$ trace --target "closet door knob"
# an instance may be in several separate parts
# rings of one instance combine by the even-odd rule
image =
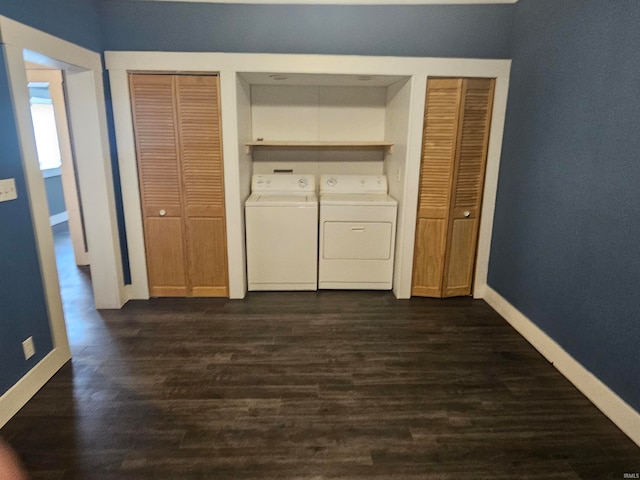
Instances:
[[[467,218],[469,217],[471,212],[467,210],[463,212],[464,217]]]
[[[165,216],[167,212],[166,211],[165,209],[160,209],[159,211],[159,215],[161,216]]]

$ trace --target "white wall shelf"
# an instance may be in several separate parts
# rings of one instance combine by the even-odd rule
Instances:
[[[389,154],[393,154],[393,144],[386,142],[359,141],[355,142],[334,141],[255,141],[246,143],[246,153],[251,154],[254,148],[290,149],[359,149],[364,150],[379,149],[384,150]]]

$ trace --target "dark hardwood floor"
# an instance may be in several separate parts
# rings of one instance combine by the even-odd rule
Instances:
[[[64,232],[57,234],[63,297],[74,358],[0,432],[20,454],[33,479],[244,479],[268,480],[374,479],[622,479],[624,474],[640,472],[640,449],[627,438],[484,302],[469,299],[396,301],[390,292],[327,291],[300,293],[250,293],[245,300],[209,299],[160,299],[130,302],[120,311],[94,311],[87,271],[74,268]]]

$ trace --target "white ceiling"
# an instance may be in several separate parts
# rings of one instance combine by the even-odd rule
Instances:
[[[321,4],[344,5],[415,5],[438,4],[514,4],[519,0],[296,0],[199,0],[127,0],[130,1],[159,1],[209,3],[224,3],[247,4],[293,4],[304,5]]]

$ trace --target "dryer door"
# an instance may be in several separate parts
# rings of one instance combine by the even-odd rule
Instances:
[[[388,260],[391,256],[392,236],[393,226],[391,222],[344,222],[335,221],[324,223],[323,234],[323,259],[364,260]]]

